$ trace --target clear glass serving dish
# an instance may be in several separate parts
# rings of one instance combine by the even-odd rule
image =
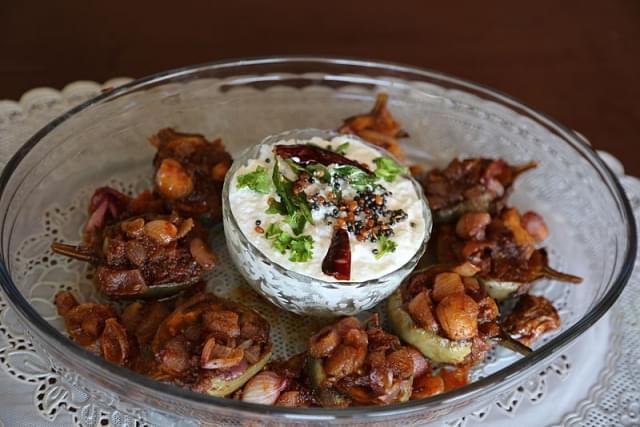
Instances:
[[[622,291],[632,270],[636,249],[635,225],[630,207],[616,179],[593,151],[570,130],[503,94],[445,75],[397,65],[341,59],[317,58],[271,58],[207,64],[176,70],[142,79],[108,92],[68,112],[41,130],[20,149],[0,177],[0,281],[9,303],[23,321],[33,341],[47,354],[55,370],[96,398],[131,416],[144,418],[159,413],[178,423],[304,425],[312,423],[423,424],[473,410],[510,388],[568,346],[606,312]],[[380,90],[390,94],[390,109],[411,136],[402,142],[413,162],[441,166],[456,156],[499,156],[516,163],[537,159],[541,166],[523,176],[516,184],[510,203],[523,210],[534,209],[544,215],[552,234],[548,242],[553,267],[585,277],[580,286],[541,281],[534,290],[553,300],[562,318],[562,330],[540,342],[532,354],[522,359],[498,350],[474,374],[475,381],[466,387],[424,400],[383,407],[365,407],[336,410],[269,407],[206,396],[156,382],[110,364],[68,341],[51,301],[59,289],[74,289],[83,300],[99,299],[91,285],[85,265],[51,256],[48,248],[52,238],[79,240],[89,194],[98,186],[109,184],[131,192],[150,186],[152,148],[145,140],[159,129],[168,126],[223,139],[233,156],[269,135],[295,128],[336,129],[346,117],[369,110]],[[222,230],[214,230],[212,242],[221,260],[208,282],[210,290],[254,306],[273,321],[275,354],[290,354],[301,349],[312,322],[260,305],[241,283],[241,276],[233,268],[226,252]]]

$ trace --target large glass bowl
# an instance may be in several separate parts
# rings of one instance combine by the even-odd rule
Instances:
[[[619,296],[631,272],[636,250],[635,227],[629,205],[618,183],[594,151],[568,129],[507,96],[472,83],[437,73],[396,65],[340,59],[302,58],[272,58],[208,64],[176,70],[136,81],[99,96],[53,121],[25,144],[6,167],[0,180],[0,236],[2,261],[0,279],[10,305],[18,313],[34,343],[47,354],[55,370],[95,398],[135,417],[160,416],[183,424],[190,420],[215,425],[226,423],[299,424],[339,422],[393,425],[398,422],[419,424],[475,409],[517,384],[566,347],[599,319]],[[385,407],[359,407],[339,410],[268,407],[198,394],[156,382],[110,364],[68,341],[51,302],[54,293],[61,288],[74,288],[84,298],[97,298],[79,263],[52,257],[47,248],[54,237],[77,241],[85,216],[87,197],[94,188],[108,183],[133,191],[149,184],[153,148],[144,141],[159,129],[165,126],[222,137],[233,156],[266,136],[294,128],[335,129],[345,117],[371,109],[377,91],[390,94],[390,108],[412,137],[402,141],[412,161],[442,166],[455,156],[499,156],[515,163],[538,159],[541,167],[522,176],[515,188],[510,203],[523,210],[535,209],[545,216],[552,234],[547,243],[554,267],[586,278],[581,286],[542,282],[534,288],[555,302],[563,322],[561,331],[543,341],[532,355],[519,359],[499,351],[486,366],[475,372],[476,381],[464,388],[432,398]],[[211,291],[226,290],[239,276],[229,269],[228,262],[221,262],[220,273],[209,282]],[[276,337],[276,347],[292,349],[285,337]],[[224,248],[220,231],[215,236],[217,248]]]

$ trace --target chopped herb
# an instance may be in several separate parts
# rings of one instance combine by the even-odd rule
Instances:
[[[327,168],[320,164],[311,164],[306,167],[306,171],[312,176],[324,183],[329,183],[331,178],[330,174]]]
[[[378,252],[374,252],[376,259],[379,259],[385,255],[385,254],[395,252],[397,245],[394,241],[383,235],[379,237],[378,242],[379,247],[377,251]]]
[[[266,230],[265,234],[265,238],[270,239],[273,237],[276,237],[280,235],[285,232],[280,228],[279,224],[273,223],[269,225],[269,226]]]
[[[271,182],[268,175],[267,171],[263,166],[258,166],[255,171],[238,176],[237,183],[239,188],[247,187],[254,191],[264,194],[268,194],[271,190]]]
[[[345,155],[347,150],[349,146],[349,144],[350,143],[346,142],[342,144],[340,144],[337,148],[336,146],[335,152],[341,155]]]
[[[407,168],[399,165],[393,160],[388,158],[380,157],[374,160],[376,166],[375,175],[383,179],[388,182],[393,182],[399,174],[407,173]]]
[[[313,220],[311,212],[306,196],[303,192],[295,195],[292,190],[293,183],[284,176],[280,174],[278,161],[276,160],[273,171],[272,179],[276,192],[280,198],[280,202],[273,200],[269,200],[269,206],[266,212],[270,214],[280,214],[289,217],[285,220],[291,227],[295,235],[301,234],[307,221],[313,225]]]
[[[313,240],[311,236],[305,235],[295,237],[282,230],[279,225],[274,223],[270,224],[265,233],[265,238],[272,241],[272,247],[284,255],[289,251],[289,260],[293,262],[307,262],[312,258],[313,252]]]
[[[334,174],[340,177],[347,179],[352,186],[358,191],[363,191],[369,188],[373,189],[376,185],[377,176],[370,174],[368,174],[359,168],[349,165],[342,165],[334,168]]]
[[[313,240],[311,236],[307,235],[304,235],[293,238],[290,243],[290,249],[291,253],[289,259],[290,261],[295,262],[307,262],[312,258],[313,254]]]
[[[304,215],[297,211],[292,214],[286,217],[285,222],[289,225],[296,235],[301,234],[307,221]]]

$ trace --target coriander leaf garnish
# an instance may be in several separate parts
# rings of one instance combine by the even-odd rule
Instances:
[[[265,233],[265,238],[272,241],[272,247],[284,255],[289,251],[289,260],[293,262],[307,262],[313,257],[313,240],[310,235],[292,236],[281,229],[279,225],[273,223],[270,224]]]
[[[276,237],[280,235],[284,232],[277,223],[271,223],[267,228],[265,232],[265,238],[270,239],[273,237]]]
[[[336,147],[335,152],[341,155],[345,155],[347,150],[349,146],[349,144],[350,143],[346,142]]]
[[[307,235],[292,238],[289,245],[291,253],[289,259],[289,260],[293,262],[305,262],[309,261],[312,257],[313,253],[313,240],[311,236]]]
[[[266,168],[258,166],[255,171],[238,176],[237,182],[238,188],[247,187],[254,191],[264,194],[270,193],[271,189],[271,182],[268,175]]]
[[[280,198],[279,202],[274,200],[269,202],[269,206],[266,212],[272,214],[278,213],[287,216],[286,222],[291,226],[292,230],[296,235],[301,234],[307,221],[313,225],[313,220],[311,212],[306,196],[303,192],[295,195],[292,190],[293,183],[284,176],[280,174],[279,165],[276,158],[273,171],[272,179],[276,192]]]
[[[399,174],[407,173],[407,168],[399,165],[393,160],[388,158],[383,157],[379,157],[374,160],[376,167],[374,172],[376,176],[383,179],[387,182],[393,182]]]
[[[375,253],[375,259],[379,259],[385,255],[385,254],[394,252],[397,246],[396,242],[383,235],[378,238],[378,245],[379,247],[377,253]]]
[[[301,234],[307,221],[304,215],[297,211],[292,214],[286,217],[285,221],[291,228],[293,232],[297,235]]]

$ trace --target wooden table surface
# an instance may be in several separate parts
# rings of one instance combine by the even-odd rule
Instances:
[[[0,98],[16,99],[25,91],[36,86],[62,87],[72,81],[82,79],[101,81],[117,76],[138,77],[171,68],[218,59],[281,54],[324,54],[388,60],[443,71],[499,89],[550,115],[587,136],[596,148],[608,150],[621,159],[630,173],[640,175],[640,21],[640,0],[607,0],[514,2],[510,0],[474,1],[306,1],[281,0],[263,1],[196,1],[163,2],[66,0],[62,1],[27,1],[7,0],[0,3]]]

